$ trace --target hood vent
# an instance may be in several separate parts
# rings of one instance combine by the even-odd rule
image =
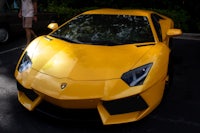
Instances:
[[[137,47],[141,47],[145,46],[156,45],[152,43],[153,44],[146,44],[136,45]]]

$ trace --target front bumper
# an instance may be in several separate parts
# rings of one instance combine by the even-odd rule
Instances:
[[[17,83],[18,89],[18,98],[21,104],[26,108],[31,111],[35,109],[39,105],[45,101],[49,102],[55,105],[59,108],[64,106],[66,102],[66,104],[70,104],[74,106],[77,106],[73,104],[77,104],[79,105],[83,104],[87,104],[88,107],[92,105],[93,109],[97,108],[99,114],[104,125],[115,124],[125,123],[130,122],[137,121],[148,115],[160,102],[161,101],[164,89],[164,83],[165,80],[156,84],[142,93],[123,98],[119,99],[107,100],[99,99],[95,99],[73,100],[69,100],[57,99],[50,97],[47,96],[41,93],[31,89],[28,89],[24,87],[19,83]],[[46,114],[52,110],[53,110],[53,108],[47,110]],[[88,119],[92,116],[88,115]],[[51,114],[50,116],[54,115],[55,117],[55,114]],[[45,111],[44,109],[43,107],[43,111]],[[55,104],[58,103],[60,104]]]

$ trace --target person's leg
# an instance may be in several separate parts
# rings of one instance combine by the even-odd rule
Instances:
[[[28,45],[31,41],[31,29],[29,28],[25,28],[26,33],[26,37],[27,41],[26,39],[26,45]]]
[[[31,28],[31,34],[35,39],[37,36],[33,30]]]
[[[35,38],[37,36],[32,29],[32,22],[33,18],[31,17],[27,17],[25,18],[24,19],[23,26],[26,32],[26,39],[27,39],[26,43],[27,41],[26,45],[27,45],[31,42],[32,38],[32,34]]]

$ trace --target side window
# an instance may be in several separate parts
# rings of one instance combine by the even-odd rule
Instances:
[[[159,41],[162,41],[162,34],[161,27],[159,21],[161,19],[163,19],[161,17],[155,14],[152,14],[151,17],[156,31]]]

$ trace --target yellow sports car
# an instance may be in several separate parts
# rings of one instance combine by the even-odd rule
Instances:
[[[32,41],[22,54],[16,67],[15,73],[15,77],[17,81],[18,93],[19,102],[26,108],[31,111],[38,107],[44,101],[64,109],[97,109],[103,125],[126,123],[140,120],[149,114],[158,106],[162,99],[166,81],[168,80],[168,67],[170,51],[169,44],[170,37],[176,36],[182,33],[180,29],[174,29],[174,24],[172,20],[167,17],[152,11],[139,10],[99,9],[87,11],[76,16],[60,26],[55,23],[51,23],[48,27],[53,30],[50,34],[41,36]]]

